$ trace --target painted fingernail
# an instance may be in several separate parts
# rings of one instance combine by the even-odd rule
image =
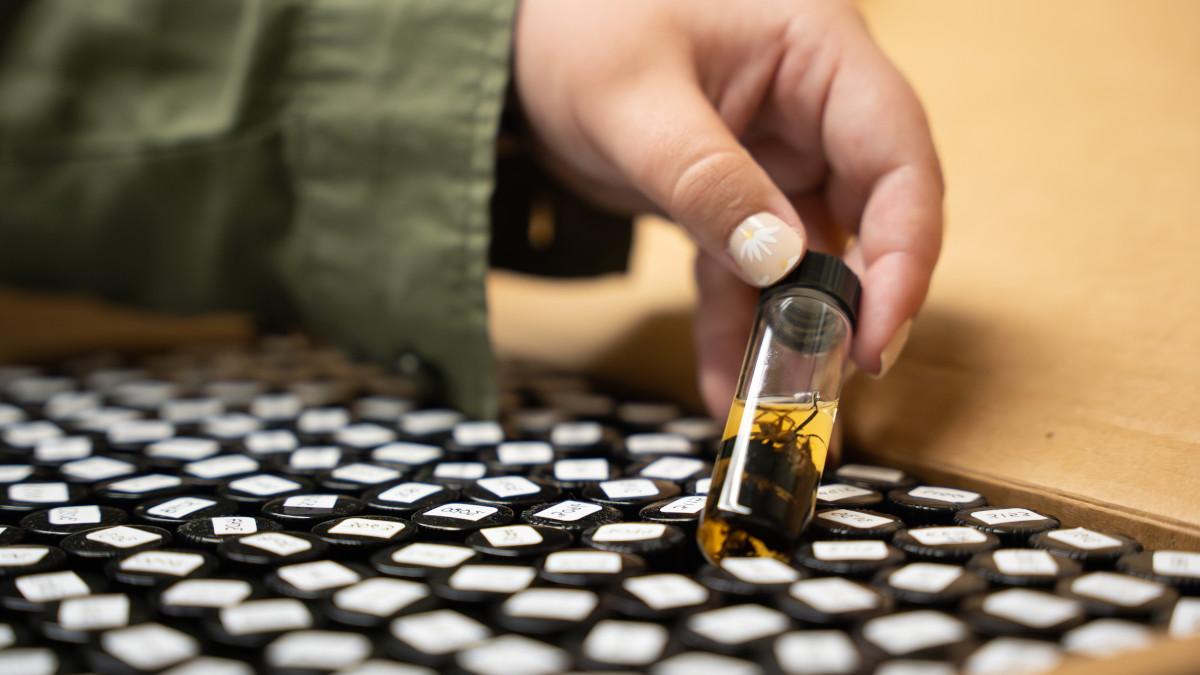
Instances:
[[[798,263],[804,251],[804,240],[802,235],[772,213],[762,212],[749,217],[740,223],[731,234],[728,241],[728,251],[741,270],[744,279],[755,286],[764,287],[774,283],[792,270]]]
[[[898,358],[903,349],[911,331],[912,321],[910,318],[902,324],[882,352],[881,357],[881,368],[879,373],[874,377],[879,378],[884,377],[892,367]]]

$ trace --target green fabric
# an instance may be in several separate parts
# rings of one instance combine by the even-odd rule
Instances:
[[[318,333],[367,358],[388,359],[404,349],[417,352],[443,371],[450,400],[474,416],[494,415],[493,366],[488,345],[484,283],[488,243],[487,204],[493,181],[494,141],[508,76],[514,0],[26,0],[0,9],[0,281],[96,291],[114,299],[177,311],[241,309],[272,317],[299,317]]]

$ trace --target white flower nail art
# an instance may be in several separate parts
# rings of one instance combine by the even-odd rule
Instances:
[[[747,218],[735,228],[728,238],[728,252],[741,270],[744,280],[756,286],[765,287],[785,276],[795,267],[803,253],[804,243],[802,232],[795,229],[773,214],[762,212]]]
[[[772,254],[771,245],[778,243],[778,239],[773,235],[781,229],[776,225],[748,221],[740,225],[737,229],[737,233],[743,238],[739,248],[739,257],[743,263],[750,261],[760,262]]]

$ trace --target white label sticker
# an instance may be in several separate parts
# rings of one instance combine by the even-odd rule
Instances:
[[[331,469],[337,466],[342,457],[342,452],[337,446],[314,446],[299,448],[288,456],[288,466],[295,470],[312,470]]]
[[[298,600],[290,599],[271,599],[245,602],[236,606],[223,608],[220,613],[221,624],[228,633],[234,636],[308,628],[312,623],[312,616],[304,604]]]
[[[176,606],[215,608],[232,607],[238,605],[251,595],[253,587],[245,581],[233,579],[195,579],[181,581],[172,585],[163,593],[162,600],[165,604]]]
[[[942,527],[927,527],[911,529],[908,534],[922,544],[928,546],[934,546],[983,543],[987,541],[987,535],[973,528],[960,526],[946,526]]]
[[[646,666],[658,660],[661,656],[669,638],[669,634],[666,628],[655,623],[611,620],[605,620],[596,624],[588,634],[582,645],[583,653],[591,660],[625,666]]]
[[[443,609],[398,618],[390,624],[390,631],[395,638],[427,654],[447,654],[464,649],[490,637],[491,633],[487,627],[453,610]]]
[[[694,495],[677,498],[659,509],[661,513],[690,515],[698,513],[702,511],[707,501],[707,497],[703,495]]]
[[[819,500],[830,502],[835,502],[856,497],[873,495],[873,491],[846,484],[835,483],[835,484],[822,485],[818,487],[817,496]]]
[[[997,569],[1004,575],[1057,575],[1058,567],[1051,554],[1043,550],[1021,549],[1001,549],[993,552],[992,557]]]
[[[312,544],[308,541],[299,537],[279,532],[263,532],[243,537],[237,540],[240,543],[273,553],[278,556],[285,557],[312,549]]]
[[[178,399],[165,401],[159,407],[159,417],[169,422],[184,423],[195,422],[207,417],[217,416],[224,413],[224,407],[220,400],[208,398],[198,398],[194,399]]]
[[[553,461],[553,447],[546,443],[537,441],[521,441],[519,442],[508,442],[500,444],[497,449],[497,458],[501,464],[510,465],[525,465],[546,464]]]
[[[8,489],[9,500],[32,503],[60,503],[69,500],[69,489],[66,483],[58,482],[50,483],[25,483],[10,485]]]
[[[1062,656],[1057,646],[1040,640],[1017,638],[997,638],[991,640],[971,654],[965,665],[965,672],[974,674],[1001,673],[1043,673],[1053,669],[1062,661]]]
[[[156,420],[127,419],[118,421],[108,428],[107,435],[109,442],[115,445],[144,443],[148,443],[168,438],[175,434],[174,425],[168,422]]]
[[[963,623],[941,612],[930,610],[919,610],[889,615],[873,619],[865,623],[863,629],[863,637],[868,641],[878,646],[890,655],[902,655],[928,648],[961,641],[970,634]]]
[[[707,466],[702,460],[683,457],[662,457],[652,462],[639,471],[638,475],[645,477],[676,481],[687,479],[704,470]]]
[[[74,416],[84,412],[99,408],[102,402],[98,394],[90,392],[61,392],[50,397],[44,407],[45,416],[51,419],[58,420]]]
[[[353,409],[355,416],[361,419],[366,419],[389,423],[397,419],[402,415],[411,411],[413,407],[412,401],[401,398],[381,396],[369,396],[358,399],[354,404]]]
[[[441,433],[451,430],[453,426],[463,419],[463,415],[457,411],[442,409],[431,409],[406,413],[400,419],[399,425],[402,432],[409,435],[420,436]]]
[[[149,474],[117,481],[108,485],[107,490],[131,494],[140,494],[177,487],[183,483],[180,477],[163,474]]]
[[[0,465],[0,483],[12,483],[24,480],[33,475],[34,467],[27,464],[22,465]],[[78,464],[78,462],[74,462],[71,464]],[[68,463],[67,467],[72,466]]]
[[[360,575],[351,569],[331,560],[316,561],[284,566],[277,570],[278,576],[289,584],[302,591],[309,592],[316,592],[349,585],[361,580]]]
[[[371,518],[350,517],[341,521],[336,525],[328,529],[329,534],[369,537],[384,540],[393,538],[405,529],[404,523],[395,521],[388,521]]]
[[[859,529],[868,529],[885,526],[892,522],[892,519],[859,511],[843,509],[835,509],[818,513],[816,517],[824,520]]]
[[[331,472],[332,477],[339,480],[345,480],[368,485],[372,485],[401,479],[401,473],[395,469],[364,463],[353,463],[339,468]]]
[[[476,481],[477,485],[491,492],[498,497],[505,498],[539,493],[541,489],[539,485],[523,477],[517,476],[498,476],[500,477],[482,478]]]
[[[87,540],[104,544],[116,548],[131,548],[162,541],[161,535],[132,527],[120,525],[90,532],[84,535]]]
[[[62,436],[63,431],[50,422],[37,421],[35,422],[19,423],[8,426],[4,430],[4,442],[15,448],[32,448],[44,441]]]
[[[46,603],[73,597],[85,596],[91,594],[91,589],[73,570],[29,575],[16,578],[14,582],[17,589],[26,600],[36,603]]]
[[[453,438],[456,443],[463,446],[497,445],[504,440],[504,432],[498,423],[486,421],[473,421],[471,422],[462,422],[456,425],[453,430]]]
[[[1071,590],[1075,593],[1126,607],[1135,607],[1151,601],[1162,595],[1164,587],[1158,583],[1125,575],[1106,572],[1095,572],[1075,578],[1071,584]]]
[[[27,648],[12,648],[0,650],[0,672],[27,675],[51,675],[60,672],[60,663],[53,650],[46,648]]]
[[[135,467],[131,463],[100,456],[94,456],[84,459],[75,461],[62,465],[59,470],[61,474],[67,477],[89,482],[94,482],[106,480],[135,472]]]
[[[204,564],[204,557],[195,553],[163,551],[142,551],[134,554],[121,560],[118,564],[119,568],[126,571],[168,575],[182,577],[192,573]]]
[[[256,520],[252,517],[230,516],[226,517],[214,517],[209,519],[214,535],[220,536],[231,535],[252,534],[258,531]]]
[[[260,474],[234,480],[227,485],[231,489],[258,496],[268,496],[296,490],[302,487],[300,483],[280,477],[268,474]]]
[[[403,464],[413,466],[423,465],[440,459],[443,453],[439,447],[423,444],[399,442],[382,446],[372,451],[371,456],[374,461]]]
[[[612,523],[599,526],[592,535],[592,540],[599,542],[623,542],[647,540],[660,538],[666,533],[666,525],[659,523],[623,522],[625,523]]]
[[[1136,650],[1148,647],[1155,637],[1154,632],[1148,627],[1129,621],[1117,619],[1097,619],[1069,631],[1062,637],[1062,645],[1067,652],[1093,658],[1108,658],[1124,652]]]
[[[720,567],[737,578],[748,583],[763,584],[776,584],[791,583],[797,581],[800,575],[798,571],[790,566],[774,558],[760,557],[731,557],[721,560]]]
[[[1078,602],[1048,593],[1016,588],[993,593],[985,598],[982,607],[983,611],[1021,625],[1037,628],[1048,628],[1065,622],[1080,615],[1081,609]]]
[[[1187,577],[1195,578],[1200,577],[1200,553],[1172,550],[1162,550],[1152,553],[1152,566],[1155,574],[1166,576]]]
[[[649,607],[656,610],[665,610],[679,607],[699,605],[708,599],[709,593],[705,588],[687,577],[677,574],[665,573],[625,579],[622,584],[624,589],[635,596]]]
[[[564,481],[601,481],[607,479],[611,472],[608,460],[601,458],[579,458],[575,459],[565,459],[556,461],[554,465],[554,475],[557,480]]]
[[[942,592],[964,574],[963,569],[957,566],[931,563],[912,563],[898,569],[888,575],[888,583],[893,587],[914,592],[934,594]]]
[[[154,443],[148,446],[145,451],[146,456],[165,458],[186,461],[196,461],[216,455],[220,449],[219,443],[210,439],[190,438],[173,438]]]
[[[571,500],[565,500],[542,509],[534,513],[536,517],[556,520],[562,522],[574,522],[600,511],[604,508],[596,504]]]
[[[95,631],[121,627],[128,624],[130,605],[128,596],[121,594],[100,594],[64,600],[58,607],[57,620],[59,625],[68,630],[79,631]]]
[[[483,591],[495,593],[513,593],[526,589],[536,576],[536,570],[530,567],[505,565],[467,564],[460,567],[449,577],[448,584],[451,588],[467,591]]]
[[[416,482],[407,482],[392,487],[380,493],[377,498],[380,501],[387,502],[411,504],[443,490],[440,485]]]
[[[259,463],[255,460],[244,455],[227,455],[190,463],[185,466],[185,472],[202,479],[218,479],[230,476],[254,472],[259,469]]]
[[[597,595],[591,591],[574,589],[537,588],[522,591],[511,596],[502,604],[501,611],[507,615],[517,617],[540,618],[563,621],[581,621],[589,616],[595,609],[599,601]]]
[[[372,644],[369,639],[357,633],[316,630],[292,632],[279,637],[266,647],[266,660],[273,668],[287,670],[315,670],[325,672],[336,670],[342,673],[348,672],[342,668],[354,668],[371,654]]]
[[[879,606],[880,598],[878,594],[859,584],[837,577],[829,577],[798,581],[789,587],[789,594],[819,611],[832,614],[869,610]]]
[[[514,525],[481,529],[480,533],[486,538],[490,545],[503,548],[535,545],[543,542],[543,538],[534,527],[526,525]]]
[[[396,563],[419,566],[442,568],[450,568],[461,564],[475,555],[474,550],[462,546],[426,543],[413,543],[392,553],[391,560]]]
[[[1019,508],[1002,508],[971,512],[970,516],[990,525],[1009,523],[1032,522],[1050,520],[1045,516],[1027,509]]]
[[[901,470],[875,466],[859,464],[844,464],[837,471],[837,475],[845,479],[853,479],[894,483],[902,481],[905,475]]]
[[[102,521],[102,514],[99,506],[93,505],[69,506],[50,509],[47,515],[49,524],[56,525],[96,524]]]
[[[348,412],[341,408],[318,408],[307,410],[302,413],[297,422],[297,429],[303,434],[319,434],[333,432],[349,424],[350,420]]]
[[[178,519],[186,517],[190,514],[213,506],[218,503],[209,499],[193,497],[178,497],[162,503],[146,510],[148,514],[161,517]]]
[[[598,485],[609,499],[625,499],[642,497],[657,496],[660,492],[652,480],[637,478],[603,481]]]
[[[967,503],[980,499],[980,495],[969,491],[942,487],[924,486],[920,486],[909,490],[908,495],[919,498],[956,504]]]
[[[827,561],[862,560],[884,560],[888,554],[888,549],[884,541],[867,541],[821,541],[813,542],[812,547],[813,556],[818,560]]]
[[[287,431],[276,430],[258,432],[248,435],[243,442],[248,452],[255,455],[259,455],[290,452],[299,447],[299,443],[294,434]]]
[[[255,397],[250,406],[250,413],[256,417],[264,419],[285,419],[297,416],[303,408],[303,404],[298,397],[292,394],[267,394]]]
[[[333,494],[306,494],[287,497],[282,504],[286,508],[298,508],[328,510],[335,508],[338,500],[338,496]]]
[[[231,414],[205,419],[202,426],[203,434],[211,437],[223,439],[236,439],[261,430],[262,426],[258,419],[245,414]]]
[[[199,643],[192,637],[180,631],[155,623],[146,623],[139,625],[106,632],[101,636],[101,643],[104,650],[121,661],[136,669],[147,671],[155,671],[196,656],[200,650]]]
[[[625,442],[626,451],[632,456],[663,454],[693,454],[695,449],[691,443],[684,437],[676,434],[662,433],[645,433],[643,434],[632,434],[626,437]]]
[[[543,566],[546,572],[564,574],[615,574],[620,573],[623,567],[620,555],[612,552],[576,550],[572,551],[557,551],[549,554],[546,558]]]
[[[334,438],[339,443],[358,448],[373,448],[394,441],[397,436],[394,432],[380,425],[363,423],[347,426],[336,431]]]
[[[550,439],[551,443],[557,446],[588,446],[600,443],[603,437],[603,429],[600,424],[593,422],[565,422],[558,424],[552,429]]]
[[[1192,598],[1184,597],[1177,601],[1172,613],[1169,625],[1169,634],[1175,638],[1182,638],[1194,635],[1200,634],[1200,598]]]
[[[365,580],[336,592],[332,599],[334,605],[345,610],[368,614],[380,617],[388,617],[429,595],[429,590],[424,584],[404,580],[380,577]]]
[[[790,622],[788,618],[780,612],[755,604],[741,604],[707,611],[696,614],[687,619],[687,626],[693,632],[720,644],[737,645],[779,634],[788,629]]]
[[[49,548],[42,546],[7,546],[0,548],[0,568],[31,566],[38,563],[49,554]]]
[[[857,648],[845,632],[833,630],[806,630],[787,633],[777,639],[773,646],[777,661],[785,672],[794,673],[854,673],[860,668],[860,657]]]
[[[452,480],[474,480],[483,477],[486,473],[487,469],[486,465],[480,462],[442,462],[435,467],[433,475],[437,478]]]
[[[92,443],[90,439],[85,437],[62,437],[45,440],[37,444],[34,455],[36,460],[44,462],[62,462],[84,458],[92,454]]]
[[[497,508],[489,506],[454,502],[441,505],[432,509],[425,511],[424,515],[430,517],[438,517],[477,522],[498,512]]]
[[[1086,528],[1078,527],[1077,528],[1053,530],[1046,533],[1046,537],[1079,549],[1091,551],[1100,549],[1121,547],[1122,542],[1115,538]]]

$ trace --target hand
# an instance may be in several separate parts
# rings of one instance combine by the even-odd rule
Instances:
[[[845,2],[809,0],[769,1],[523,0],[516,25],[515,79],[523,111],[546,163],[576,189],[613,207],[661,212],[685,228],[701,248],[695,266],[700,297],[696,325],[701,391],[714,415],[723,416],[733,393],[759,287],[768,285],[791,270],[807,248],[842,254],[862,279],[864,290],[852,355],[861,370],[881,376],[892,366],[925,295],[941,244],[943,181],[927,122],[915,94],[871,39],[859,14]]]

